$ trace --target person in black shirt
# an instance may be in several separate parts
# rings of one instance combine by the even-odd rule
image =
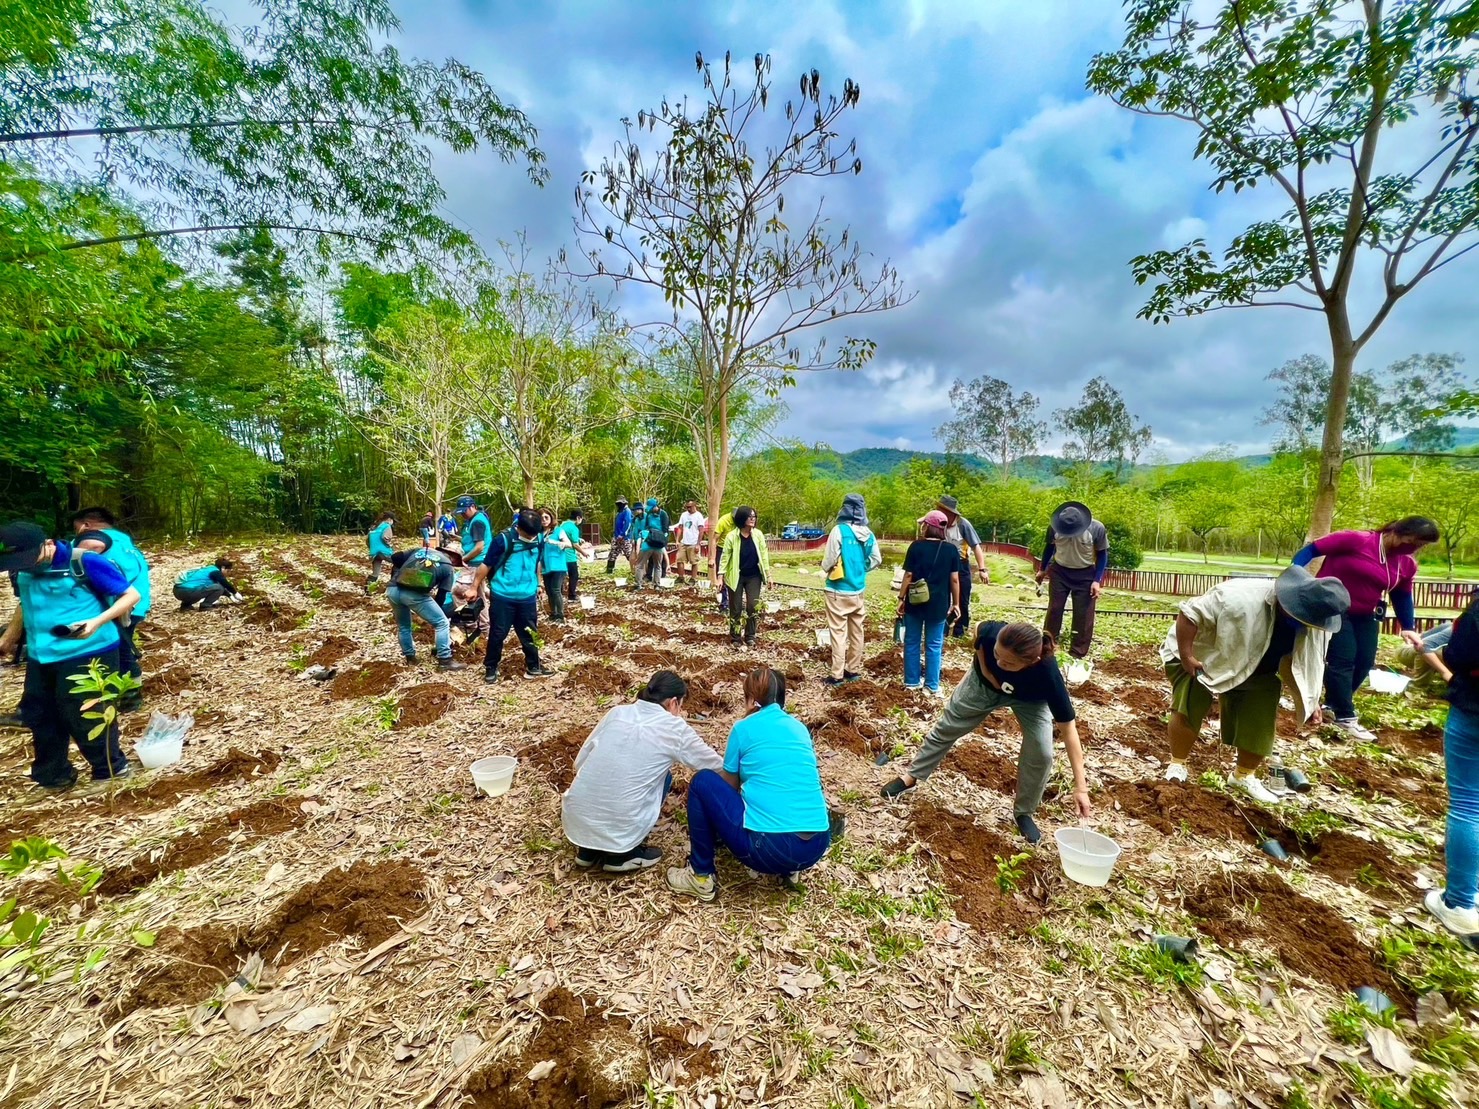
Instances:
[[[906,772],[883,787],[884,798],[897,798],[931,775],[956,742],[979,726],[995,709],[1011,708],[1022,732],[1014,815],[1018,829],[1029,843],[1036,843],[1042,836],[1032,816],[1041,802],[1053,765],[1052,737],[1056,731],[1064,742],[1074,780],[1074,800],[1080,817],[1088,818],[1092,811],[1085,778],[1083,753],[1076,727],[1076,715],[1056,660],[1053,640],[1032,623],[983,622],[976,630],[973,666],[956,690]]]
[[[905,620],[904,657],[904,686],[917,690],[922,685],[931,694],[939,697],[943,642],[947,623],[959,613],[960,563],[954,547],[944,541],[947,518],[943,512],[934,510],[921,519],[922,538],[910,544],[903,563],[904,575],[899,591],[898,615]],[[916,583],[923,583],[927,590],[928,598],[911,600],[911,595],[923,592]],[[923,671],[921,675],[921,643],[924,655]]]

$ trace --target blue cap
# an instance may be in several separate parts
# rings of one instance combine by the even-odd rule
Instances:
[[[475,506],[475,499],[470,496],[462,496],[457,499],[456,506],[458,511],[464,511]]]
[[[658,500],[655,498],[649,498],[646,503],[646,508],[657,508],[659,504]]]

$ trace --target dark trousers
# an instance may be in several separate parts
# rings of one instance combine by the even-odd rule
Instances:
[[[1357,716],[1352,695],[1365,681],[1376,659],[1380,621],[1375,615],[1346,615],[1342,619],[1342,626],[1331,638],[1328,648],[1324,677],[1326,700],[1337,719],[1347,719]]]
[[[954,626],[950,631],[951,636],[961,636],[970,634],[972,626],[970,619],[970,600],[972,588],[972,569],[970,561],[962,558],[959,569],[959,614]]]
[[[532,633],[537,626],[537,595],[516,601],[490,594],[490,629],[484,663],[485,673],[492,676],[498,673],[506,637],[511,629],[516,632],[525,660],[526,670],[536,670],[540,665],[538,650]]]
[[[727,612],[729,604],[730,592],[726,581],[721,578],[719,584],[718,608],[722,612]]]
[[[1064,613],[1070,598],[1072,599],[1072,642],[1069,654],[1075,658],[1085,658],[1089,653],[1094,633],[1096,600],[1090,591],[1096,577],[1096,568],[1070,569],[1053,564],[1049,573],[1049,603],[1043,630],[1056,641],[1060,638]]]
[[[551,620],[563,620],[565,599],[563,590],[565,575],[564,571],[546,572],[543,576],[545,590],[549,603]]]
[[[212,582],[209,586],[198,588],[191,588],[178,585],[173,586],[173,594],[180,602],[182,608],[188,608],[199,602],[202,609],[212,607],[225,593],[224,588]]]
[[[34,756],[30,777],[39,785],[51,788],[64,787],[76,781],[76,773],[69,759],[69,744],[74,741],[91,768],[94,780],[105,780],[126,772],[128,764],[119,744],[119,734],[116,722],[95,740],[88,739],[89,732],[100,722],[83,716],[84,704],[94,695],[90,693],[72,693],[71,675],[87,672],[89,659],[78,659],[42,664],[33,659],[28,661],[19,716],[33,734]],[[119,656],[116,648],[95,656],[107,671],[118,672]]]
[[[383,566],[390,562],[389,556],[375,555],[371,557],[371,572],[367,579],[367,583],[373,583],[378,581]]]
[[[757,576],[741,579],[735,589],[730,593],[728,614],[730,634],[737,637],[740,633],[742,617],[744,622],[744,636],[746,641],[753,644],[756,638],[758,619],[756,614],[762,587],[762,579]]]
[[[119,661],[119,672],[138,678],[142,675],[135,640],[135,628],[142,622],[142,618],[130,616],[125,626],[120,626]]]
[[[690,838],[690,864],[695,874],[712,876],[715,872],[715,854],[718,842],[723,842],[738,861],[758,873],[783,875],[807,869],[817,863],[825,854],[830,844],[830,832],[804,833],[767,833],[752,831],[744,827],[745,804],[740,794],[714,770],[697,771],[690,784],[686,803]]]
[[[566,562],[566,595],[569,600],[578,600],[579,562]]]

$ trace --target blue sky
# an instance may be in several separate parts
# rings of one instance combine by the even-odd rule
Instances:
[[[1252,219],[1282,207],[1271,193],[1214,196],[1207,165],[1191,161],[1194,135],[1177,125],[1138,118],[1086,93],[1082,78],[1091,55],[1118,44],[1120,5],[1109,0],[984,0],[884,2],[514,3],[498,0],[400,0],[405,51],[427,57],[455,57],[482,70],[537,126],[553,177],[545,189],[534,188],[519,169],[482,155],[444,158],[438,167],[448,191],[447,210],[491,246],[524,230],[539,258],[572,244],[572,194],[582,168],[596,166],[621,133],[619,120],[666,97],[702,96],[692,56],[771,54],[777,92],[791,90],[797,74],[816,66],[833,89],[849,76],[862,86],[861,104],[845,120],[857,141],[865,172],[828,183],[825,208],[878,258],[891,260],[917,297],[907,307],[866,320],[857,330],[878,341],[876,361],[862,372],[808,374],[786,397],[791,413],[778,435],[847,450],[869,445],[935,449],[934,429],[947,417],[950,382],[989,373],[1040,395],[1046,415],[1075,400],[1089,377],[1106,374],[1154,431],[1157,454],[1184,459],[1226,443],[1241,452],[1262,450],[1270,436],[1258,419],[1271,394],[1264,375],[1290,357],[1328,350],[1322,316],[1287,309],[1223,312],[1155,327],[1134,317],[1143,300],[1127,265],[1133,255],[1205,234],[1215,250]],[[1473,262],[1453,265],[1402,303],[1367,350],[1361,368],[1375,369],[1414,352],[1467,351]]]

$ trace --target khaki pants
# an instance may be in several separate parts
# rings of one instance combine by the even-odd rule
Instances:
[[[697,544],[691,545],[681,545],[679,555],[678,566],[680,573],[684,568],[688,568],[691,575],[695,577],[700,563],[699,548]]]
[[[849,594],[826,589],[825,598],[828,627],[831,639],[831,677],[841,679],[848,673],[861,674],[864,654],[864,624],[866,612],[866,599],[863,593]]]

